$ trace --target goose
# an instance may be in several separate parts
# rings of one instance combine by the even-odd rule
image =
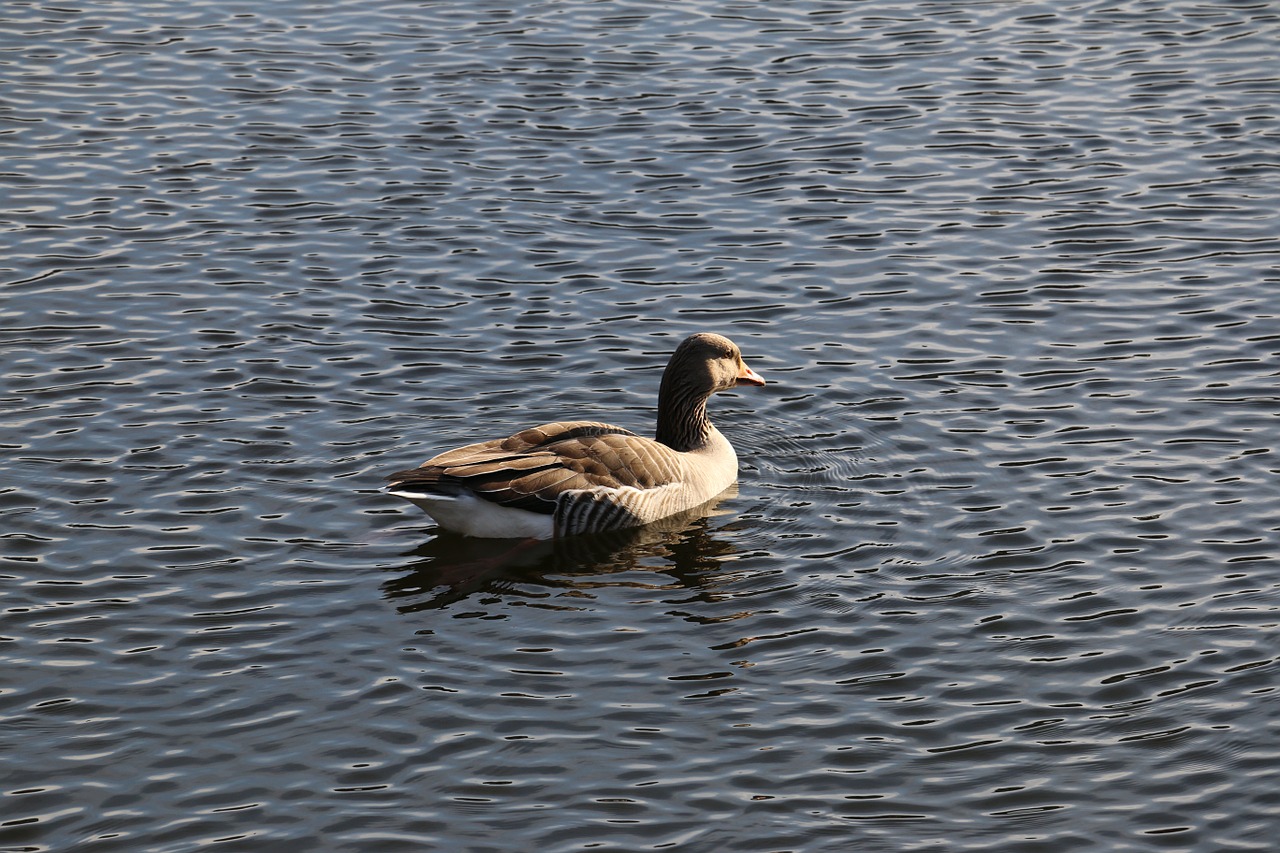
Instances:
[[[764,386],[766,381],[744,363],[739,348],[725,336],[707,332],[690,335],[679,344],[664,371],[659,389],[655,438],[649,439],[620,427],[592,421],[559,421],[532,427],[507,437],[468,445],[440,453],[418,467],[390,474],[386,492],[417,505],[446,531],[479,538],[544,539],[638,527],[699,506],[727,489],[737,480],[737,458],[732,445],[708,419],[706,404],[711,394],[738,386]]]

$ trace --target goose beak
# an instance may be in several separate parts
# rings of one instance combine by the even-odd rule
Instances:
[[[736,378],[735,385],[740,386],[750,385],[751,386],[763,386],[766,384],[765,380],[744,363],[740,362],[740,369]]]

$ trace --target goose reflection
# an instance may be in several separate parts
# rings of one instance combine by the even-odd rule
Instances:
[[[719,568],[737,550],[710,524],[713,518],[730,513],[717,506],[737,494],[736,484],[706,504],[639,528],[549,540],[502,540],[469,538],[443,531],[405,554],[414,558],[407,572],[382,584],[388,599],[405,599],[396,608],[401,614],[443,608],[475,596],[515,596],[551,608],[577,608],[573,596],[602,585],[601,577],[635,570],[659,572],[675,580],[679,588],[704,593]],[[670,589],[670,583],[653,583],[653,588]],[[630,584],[642,588],[648,585],[637,582]]]

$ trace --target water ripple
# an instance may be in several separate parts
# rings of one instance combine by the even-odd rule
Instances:
[[[1271,72],[1279,17],[1266,3],[1018,5],[987,3],[616,4],[278,3],[263,11],[206,0],[176,10],[155,4],[11,4],[0,13],[3,355],[0,578],[0,848],[29,850],[348,849],[766,849],[1271,850],[1277,809],[1273,698],[1278,625],[1274,301],[1280,76]],[[649,430],[661,364],[682,335],[705,327],[731,334],[770,385],[716,398],[713,415],[740,452],[741,487],[713,507],[647,531],[525,550],[449,537],[378,493],[379,476],[444,448],[567,415]]]

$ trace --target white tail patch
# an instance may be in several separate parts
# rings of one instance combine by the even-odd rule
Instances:
[[[388,489],[388,493],[402,498],[416,505],[435,520],[440,527],[467,536],[482,538],[526,538],[549,539],[554,533],[552,515],[502,506],[470,494],[451,496],[421,493],[393,487]]]

